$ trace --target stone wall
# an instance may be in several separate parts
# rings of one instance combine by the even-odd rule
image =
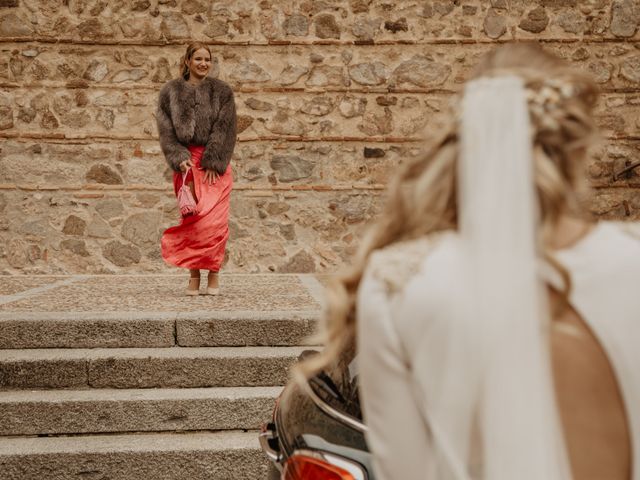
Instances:
[[[603,130],[603,145],[596,150],[588,172],[595,192],[590,209],[604,218],[640,218],[639,173],[636,169],[618,177],[614,174],[637,160],[640,134],[640,62],[637,2],[630,0],[437,0],[431,1],[349,0],[223,1],[183,0],[0,0],[0,273],[133,272],[166,270],[159,256],[158,239],[162,230],[178,220],[169,175],[157,143],[154,113],[159,86],[176,74],[178,61],[188,38],[209,42],[216,58],[214,73],[234,86],[241,130],[233,162],[236,185],[233,196],[228,271],[320,271],[333,269],[352,254],[363,224],[376,213],[385,183],[401,160],[419,154],[422,138],[440,124],[447,102],[479,58],[499,41],[534,39],[593,74],[604,92],[598,113]]]

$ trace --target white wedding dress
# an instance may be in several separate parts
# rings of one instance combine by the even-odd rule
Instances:
[[[427,238],[392,245],[372,254],[360,286],[357,299],[358,355],[361,397],[369,447],[373,454],[377,480],[440,480],[459,479],[506,480],[507,474],[487,474],[487,462],[497,465],[504,463],[513,480],[544,480],[572,478],[564,457],[566,453],[561,433],[551,439],[551,452],[558,451],[555,473],[542,479],[527,459],[535,458],[537,438],[527,439],[527,428],[536,437],[539,420],[482,415],[482,400],[487,398],[484,389],[492,388],[499,398],[501,384],[485,384],[483,357],[478,352],[484,334],[483,325],[465,321],[463,329],[457,320],[465,303],[465,283],[461,277],[466,272],[458,233],[444,232]],[[572,280],[570,303],[602,346],[614,372],[625,408],[631,442],[632,480],[640,480],[640,315],[640,224],[601,222],[573,246],[556,252],[556,257],[568,271]],[[483,430],[509,422],[523,422],[525,442],[514,440],[513,444],[483,442]],[[531,397],[523,408],[536,418],[540,402]],[[546,268],[540,268],[540,276],[551,285],[556,281]],[[550,425],[557,421],[556,412],[542,412]],[[528,371],[516,372],[526,377]]]

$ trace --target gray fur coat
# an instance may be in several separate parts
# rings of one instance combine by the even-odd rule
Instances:
[[[191,155],[187,148],[188,145],[204,145],[205,149],[201,161],[202,168],[214,170],[220,175],[224,173],[230,161],[236,141],[236,112],[233,92],[225,82],[217,79],[205,77],[199,85],[195,86],[180,78],[167,82],[160,91],[157,113],[157,123],[161,148],[170,167],[175,171],[180,171],[179,166],[181,162],[190,159]]]

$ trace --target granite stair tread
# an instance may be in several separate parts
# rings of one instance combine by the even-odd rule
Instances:
[[[0,435],[28,435],[152,431],[178,431],[248,429],[256,429],[269,415],[273,408],[274,400],[283,387],[252,387],[137,389],[39,390],[0,391]]]
[[[10,349],[0,350],[0,389],[30,388],[35,389],[62,388],[111,388],[198,387],[263,386],[282,385],[287,381],[289,368],[306,347],[173,347],[169,348],[77,349]]]
[[[83,435],[68,437],[50,437],[28,438],[0,437],[0,479],[35,479],[108,478],[112,480],[156,480],[186,478],[192,480],[209,479],[224,480],[229,479],[250,480],[265,479],[267,462],[258,445],[257,432],[228,431],[222,432],[128,434],[122,435]]]
[[[0,313],[0,349],[74,348],[145,348],[179,346],[276,346],[301,345],[307,342],[306,338],[313,334],[319,318],[318,310],[284,311],[215,311],[171,312],[158,311],[136,312],[17,312]]]

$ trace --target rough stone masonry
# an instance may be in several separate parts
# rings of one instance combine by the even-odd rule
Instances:
[[[396,0],[222,0],[0,0],[0,273],[94,273],[167,271],[159,256],[159,235],[179,218],[167,171],[158,146],[154,114],[159,86],[176,75],[178,60],[189,38],[211,43],[215,57],[215,74],[234,86],[239,117],[239,140],[233,160],[236,185],[232,200],[227,272],[299,272],[330,271],[353,255],[363,224],[377,212],[386,181],[401,161],[420,153],[423,138],[440,126],[448,102],[479,58],[497,42],[534,39],[593,75],[604,91],[597,115],[604,135],[587,170],[594,195],[587,201],[594,215],[605,218],[640,219],[640,168],[616,175],[637,161],[640,135],[640,97],[639,4],[633,0]]]

